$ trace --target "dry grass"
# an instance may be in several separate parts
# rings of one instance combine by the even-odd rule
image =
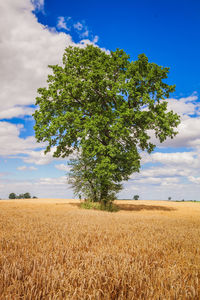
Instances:
[[[200,203],[176,203],[143,201],[125,202],[120,202],[122,210],[116,213],[112,213],[80,209],[68,203],[77,201],[55,200],[26,200],[0,201],[0,299],[99,299],[200,299]]]

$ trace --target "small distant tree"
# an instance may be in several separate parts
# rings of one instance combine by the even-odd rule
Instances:
[[[37,199],[37,197],[35,196],[31,197],[34,199]]]
[[[134,195],[133,199],[135,200],[139,200],[139,195]]]
[[[10,193],[9,195],[9,199],[17,199],[17,195],[14,193]]]
[[[173,197],[168,197],[169,202],[172,198]]]
[[[26,192],[23,196],[25,196],[22,198],[27,199],[31,198],[31,197],[30,193]]]
[[[24,194],[20,193],[22,194],[20,194],[15,198],[18,199],[24,199]]]

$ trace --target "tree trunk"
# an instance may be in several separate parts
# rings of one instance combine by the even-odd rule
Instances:
[[[101,187],[101,191],[100,202],[105,206],[108,202],[109,201],[108,198],[108,193],[109,189],[108,185],[102,185]]]

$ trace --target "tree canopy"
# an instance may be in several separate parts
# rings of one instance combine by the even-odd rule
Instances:
[[[110,187],[128,179],[133,172],[138,172],[140,168],[140,151],[152,152],[155,146],[150,139],[150,131],[154,132],[156,137],[162,142],[168,137],[173,138],[176,134],[176,128],[180,121],[179,116],[172,111],[167,111],[167,101],[163,101],[175,89],[175,85],[168,85],[165,80],[170,69],[149,62],[145,54],[139,55],[137,61],[130,61],[130,57],[121,49],[108,53],[95,46],[90,45],[84,48],[72,47],[66,48],[63,57],[63,64],[50,66],[52,74],[48,76],[48,86],[38,89],[39,96],[35,99],[38,109],[34,112],[35,123],[35,134],[38,142],[47,142],[46,153],[54,146],[55,150],[54,157],[67,157],[75,151],[81,154],[82,163],[85,159],[90,162],[92,176],[96,181],[96,185],[101,191],[100,201],[108,196]]]

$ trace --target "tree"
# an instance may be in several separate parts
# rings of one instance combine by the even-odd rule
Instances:
[[[130,57],[122,50],[111,51],[109,54],[97,47],[90,45],[85,48],[67,47],[64,53],[62,66],[57,65],[49,66],[53,73],[48,76],[48,86],[37,90],[40,95],[36,99],[36,104],[38,108],[33,115],[35,119],[35,135],[38,142],[45,142],[47,145],[45,153],[49,152],[55,146],[54,157],[67,157],[76,150],[83,159],[90,160],[90,167],[91,177],[95,179],[94,189],[85,178],[81,176],[86,189],[90,186],[91,197],[95,201],[109,201],[111,189],[124,180],[128,180],[130,175],[134,172],[140,172],[140,151],[146,151],[151,154],[155,146],[150,139],[150,131],[154,132],[156,137],[162,142],[168,137],[173,138],[177,133],[175,129],[180,122],[179,116],[171,111],[167,111],[167,101],[161,101],[174,91],[175,86],[169,85],[165,82],[169,69],[150,62],[144,54],[139,55],[136,61],[130,61]]]
[[[30,192],[29,194],[28,192],[23,195],[24,199],[28,199],[31,198]]]
[[[71,170],[67,177],[69,177],[68,182],[74,190],[75,195],[78,195],[81,200],[80,195],[83,194],[85,198],[95,202],[99,202],[103,199],[102,196],[103,191],[101,181],[94,171],[96,166],[96,160],[92,157],[85,157],[83,155],[79,155],[77,159],[71,159],[69,165],[71,166]],[[122,189],[122,184],[117,184],[110,180],[109,185],[109,190],[106,199],[111,201],[116,198],[116,193]]]
[[[169,202],[172,198],[173,197],[168,197]]]
[[[10,193],[9,195],[9,199],[16,199],[17,197],[18,196],[14,193]]]
[[[22,193],[18,195],[17,198],[18,199],[24,199],[24,193],[23,195]]]
[[[133,199],[135,200],[139,200],[139,195],[134,195]]]

